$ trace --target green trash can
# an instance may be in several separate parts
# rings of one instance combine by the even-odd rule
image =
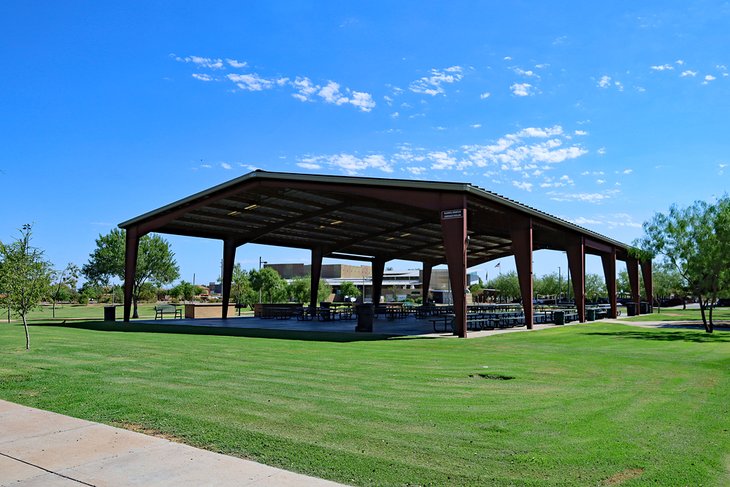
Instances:
[[[356,329],[354,329],[358,332],[373,332],[374,304],[361,304],[357,306],[357,322]]]
[[[554,311],[553,314],[553,320],[555,325],[564,325],[565,323],[565,312],[563,311]]]
[[[596,310],[591,308],[592,309],[586,309],[586,317],[587,321],[595,321],[596,317]]]
[[[110,306],[104,306],[104,321],[109,321],[113,322],[116,321],[116,306],[112,305],[108,305]]]

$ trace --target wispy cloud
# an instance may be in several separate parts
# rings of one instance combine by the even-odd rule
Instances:
[[[513,186],[519,189],[525,190],[526,191],[531,192],[533,187],[533,184],[525,181],[519,181],[513,180],[512,183]]]
[[[480,99],[484,100],[485,99],[489,98],[491,95],[491,93],[489,92],[485,92],[480,94]]]
[[[220,164],[221,168],[225,169],[226,170],[230,170],[232,169],[232,165],[228,163],[224,162],[221,162]]]
[[[534,86],[528,83],[515,83],[510,86],[510,89],[515,96],[523,97],[528,96],[534,95],[536,92]]]
[[[435,68],[431,70],[430,75],[411,82],[409,88],[411,92],[434,96],[445,93],[444,85],[452,84],[459,81],[463,78],[462,67],[458,66],[453,66],[440,70]]]
[[[393,167],[390,161],[388,161],[381,155],[371,155],[360,157],[355,155],[342,153],[343,154],[312,156],[301,159],[297,164],[300,167],[307,169],[319,169],[327,167],[339,170],[348,175],[355,175],[369,169],[374,169],[389,173],[393,173]]]
[[[226,80],[234,84],[239,91],[256,92],[278,88],[286,88],[293,89],[292,97],[304,102],[312,102],[318,100],[328,104],[339,105],[350,105],[364,112],[368,112],[377,106],[370,93],[344,88],[337,82],[329,80],[322,85],[316,83],[306,76],[296,76],[293,81],[286,77],[268,77],[252,72],[230,72],[221,78],[217,78],[208,73],[193,73],[192,75],[195,79],[206,82],[220,80]],[[177,62],[191,63],[202,69],[208,69],[216,71],[231,68],[241,70],[249,66],[246,62],[228,58],[224,61],[219,58],[208,58],[196,56],[183,57],[171,55]]]
[[[689,70],[685,70],[681,72],[680,77],[693,77],[697,76],[698,72],[697,71]]]
[[[552,191],[547,193],[551,200],[565,202],[573,202],[578,201],[587,203],[598,204],[615,197],[619,192],[619,190],[608,190],[601,192],[590,193],[584,192],[562,192]]]
[[[665,71],[674,70],[674,66],[673,66],[669,64],[665,64],[661,65],[654,65],[649,68],[655,71]]]
[[[186,63],[191,63],[197,66],[202,68],[217,69],[223,69],[224,65],[222,59],[216,58],[209,58],[197,56],[190,56],[182,57],[174,55],[171,55],[176,61]]]

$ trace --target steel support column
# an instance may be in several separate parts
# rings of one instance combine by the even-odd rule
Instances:
[[[650,260],[640,261],[641,274],[643,279],[645,291],[649,305],[650,311],[653,304],[653,288],[652,265],[652,261]]]
[[[432,271],[433,265],[429,263],[423,262],[422,279],[422,303],[423,305],[427,304],[429,294]]]
[[[125,255],[125,269],[124,292],[124,321],[129,323],[133,301],[133,288],[136,275],[136,268],[139,244],[139,237],[137,227],[130,227],[126,232]],[[138,319],[138,316],[133,317]]]
[[[310,312],[312,316],[316,316],[316,309],[318,305],[318,288],[321,275],[322,262],[323,258],[323,253],[321,248],[313,248],[311,256],[311,265],[310,288]]]
[[[230,299],[231,290],[232,276],[234,266],[236,250],[236,242],[232,239],[226,239],[223,243],[223,265],[221,281],[222,285],[222,318],[227,320],[228,314],[228,307]]]
[[[379,305],[381,300],[382,294],[382,285],[384,273],[385,265],[385,260],[381,259],[375,259],[372,263],[372,302],[375,306]]]
[[[512,249],[516,266],[520,288],[522,305],[525,318],[525,323],[528,329],[532,329],[534,321],[533,292],[533,267],[532,263],[533,243],[533,233],[532,220],[529,219],[511,228]]]
[[[467,319],[466,295],[467,245],[467,213],[466,202],[464,198],[461,208],[454,208],[442,212],[441,224],[444,247],[452,292],[454,315],[455,313],[454,333],[460,337],[467,337],[466,317]]]
[[[639,263],[637,259],[629,256],[626,261],[627,272],[631,289],[631,298],[635,305],[636,315],[640,315],[640,297],[639,274]]]
[[[602,263],[610,307],[610,318],[617,318],[618,314],[617,306],[616,279],[616,250],[615,249],[609,254],[601,254]]]
[[[577,242],[574,242],[567,247],[568,266],[571,274],[571,278],[576,306],[578,314],[579,322],[586,322],[585,309],[585,245],[583,237],[578,237]]]

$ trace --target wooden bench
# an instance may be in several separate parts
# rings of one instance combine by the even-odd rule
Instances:
[[[164,319],[164,314],[172,314],[174,319],[182,319],[182,309],[174,305],[170,304],[163,305],[158,305],[154,307],[155,313],[155,320],[160,319]]]

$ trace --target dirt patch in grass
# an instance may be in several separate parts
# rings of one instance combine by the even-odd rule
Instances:
[[[644,468],[631,468],[615,474],[610,477],[604,481],[602,485],[609,486],[619,485],[627,481],[638,477],[644,472]]]
[[[515,377],[506,375],[498,374],[494,374],[479,373],[475,374],[470,374],[469,377],[472,378],[479,378],[493,380],[510,380],[515,379]]]
[[[114,422],[114,425],[121,428],[140,433],[147,435],[165,439],[172,442],[182,443],[185,444],[186,442],[181,438],[164,432],[153,428],[149,428],[139,424],[126,422]]]

